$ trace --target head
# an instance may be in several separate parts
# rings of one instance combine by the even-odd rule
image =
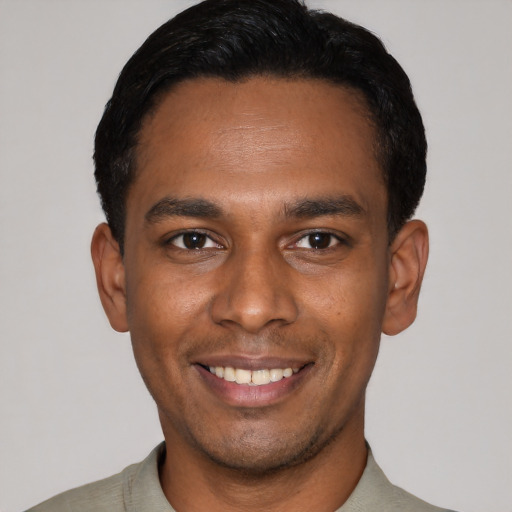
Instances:
[[[295,0],[208,0],[186,10],[157,29],[125,65],[97,130],[94,155],[98,190],[109,225],[123,252],[127,193],[137,174],[137,144],[144,119],[155,111],[166,92],[185,80],[203,77],[215,77],[235,83],[256,75],[284,78],[313,78],[353,89],[364,99],[368,116],[375,127],[374,150],[386,184],[388,197],[387,218],[390,240],[413,214],[424,189],[426,166],[426,142],[421,117],[415,103],[407,75],[377,37],[365,29],[329,13],[308,10],[302,2]]]
[[[199,460],[260,475],[311,460],[328,448],[364,450],[363,426],[365,389],[377,356],[381,332],[395,335],[414,320],[419,289],[427,257],[427,230],[420,221],[408,221],[422,193],[425,169],[425,143],[423,130],[406,75],[373,34],[329,14],[310,12],[295,0],[209,0],[178,15],[155,32],[126,64],[98,129],[95,155],[98,186],[109,224],[98,227],[91,245],[100,294],[111,324],[118,331],[130,331],[137,365],[157,404],[166,440],[173,442],[173,457]]]

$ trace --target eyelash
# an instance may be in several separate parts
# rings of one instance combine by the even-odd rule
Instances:
[[[166,245],[171,245],[178,249],[185,251],[192,251],[215,248],[219,249],[223,247],[222,245],[215,242],[211,236],[204,232],[197,230],[191,230],[178,233],[167,239],[164,243]],[[192,237],[195,236],[204,237],[204,242],[213,244],[213,246],[207,247],[202,247],[204,246],[194,248],[186,247],[185,237]],[[181,238],[182,242],[181,246],[175,242]]]
[[[300,249],[304,249],[314,251],[326,251],[334,248],[339,245],[347,245],[348,241],[344,238],[338,235],[328,231],[315,231],[304,234],[292,245]],[[313,236],[318,235],[328,237],[328,245],[325,247],[311,247],[307,248],[298,246],[300,242],[309,239],[309,244],[311,245],[311,237],[315,237]]]
[[[169,238],[164,241],[164,245],[171,245],[180,250],[187,251],[193,251],[213,249],[221,249],[224,247],[215,241],[209,234],[198,230],[191,230],[178,233]],[[347,239],[331,232],[327,231],[314,231],[303,234],[291,244],[287,247],[315,251],[325,251],[334,249],[337,245],[348,245]],[[314,237],[315,235],[328,237],[328,245],[325,247],[302,247],[298,244],[309,238],[310,246],[311,244],[311,237]],[[184,238],[197,236],[201,238],[203,245],[198,247],[187,247],[187,243]],[[182,240],[180,245],[175,242],[181,238]],[[204,244],[210,244],[210,247],[204,247]]]

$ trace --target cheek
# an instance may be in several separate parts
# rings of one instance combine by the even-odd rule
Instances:
[[[171,341],[182,333],[196,327],[207,309],[210,300],[211,289],[205,277],[199,278],[190,276],[183,272],[178,272],[166,265],[146,265],[146,272],[139,274],[127,274],[127,307],[128,321],[132,336],[141,329],[148,335],[152,333],[158,339],[159,333],[165,337],[167,342]]]
[[[300,294],[305,298],[303,302],[304,307],[310,310],[310,314],[322,319],[323,324],[335,330],[338,329],[346,333],[360,334],[359,338],[364,339],[364,333],[373,332],[380,334],[387,296],[387,266],[373,259],[366,263],[362,261],[358,264],[328,274],[312,286],[310,282]]]
[[[179,408],[184,406],[181,394],[175,391],[179,389],[184,390],[186,382],[186,372],[190,369],[187,360],[188,340],[201,335],[202,316],[207,308],[208,297],[195,280],[176,272],[170,272],[167,265],[145,265],[145,272],[127,273],[127,307],[128,321],[134,356],[141,375],[157,404],[177,403]]]
[[[368,261],[361,260],[358,265],[354,265],[339,272],[334,272],[320,286],[310,287],[307,302],[309,306],[309,318],[317,324],[331,342],[324,353],[325,363],[331,367],[328,378],[334,380],[333,386],[353,386],[361,389],[370,376],[378,353],[387,294],[387,265],[373,258]]]

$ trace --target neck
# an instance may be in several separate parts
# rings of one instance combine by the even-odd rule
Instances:
[[[176,510],[222,512],[271,510],[278,512],[287,510],[329,512],[338,509],[348,498],[357,484],[366,466],[367,450],[364,439],[364,412],[357,421],[345,426],[332,441],[313,457],[297,465],[276,470],[266,475],[256,475],[220,466],[198,450],[185,443],[169,428],[164,428],[167,450],[165,459],[160,470],[160,480],[166,497]]]

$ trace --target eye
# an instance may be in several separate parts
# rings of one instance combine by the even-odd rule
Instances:
[[[311,233],[303,237],[296,242],[296,247],[301,248],[308,249],[321,250],[329,248],[337,245],[341,243],[341,240],[337,237],[329,233],[323,232],[314,232],[316,233]]]
[[[213,248],[220,248],[221,246],[212,240],[210,237],[203,233],[195,231],[188,232],[182,233],[172,238],[169,242],[173,245],[181,249],[188,250],[195,250]]]

